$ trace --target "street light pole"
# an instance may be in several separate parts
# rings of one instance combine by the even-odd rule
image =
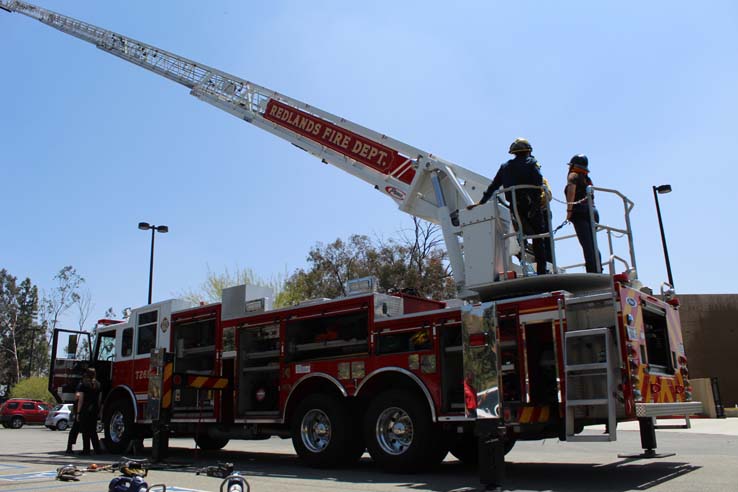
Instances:
[[[148,293],[148,304],[152,304],[153,271],[154,259],[155,232],[168,233],[168,226],[164,225],[157,226],[150,224],[146,222],[140,222],[137,227],[142,230],[151,230],[151,241],[150,264],[149,278]]]
[[[659,201],[658,194],[663,194],[670,193],[672,190],[671,185],[667,184],[666,185],[654,186],[652,187],[657,211],[662,243],[666,265],[667,272],[669,283],[673,289],[674,283],[670,263],[668,251],[662,219]]]

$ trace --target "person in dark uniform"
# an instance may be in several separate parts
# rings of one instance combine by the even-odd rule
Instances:
[[[502,164],[494,178],[480,200],[479,204],[486,203],[500,187],[506,188],[518,185],[532,185],[543,188],[543,179],[538,162],[532,155],[532,146],[525,138],[518,138],[510,145],[509,152],[516,157]],[[513,203],[513,192],[505,192],[506,200],[510,203],[511,215],[515,218],[515,204],[521,222],[523,233],[527,235],[544,233],[549,231],[549,226],[542,200],[542,191],[538,189],[524,189],[515,191],[515,203]],[[551,257],[549,239],[538,238],[533,240],[533,253],[535,258],[537,274],[541,275],[546,273],[546,263]]]
[[[587,187],[592,185],[592,181],[589,176],[588,159],[586,155],[579,154],[572,157],[568,163],[569,171],[565,193],[567,204],[567,219],[573,224],[584,255],[586,269],[587,273],[601,273],[601,265],[598,269],[597,260],[601,253],[595,250],[594,238],[589,205],[586,192]],[[592,202],[592,213],[595,223],[599,223],[599,214],[594,205],[594,196]]]
[[[95,454],[101,453],[101,448],[96,429],[100,405],[100,384],[96,379],[96,372],[94,368],[88,368],[80,384],[77,389],[77,420],[82,433],[83,447],[82,455],[87,455],[91,454],[90,445],[92,444]]]
[[[70,413],[70,420],[72,423],[69,433],[68,437],[68,441],[66,450],[66,454],[73,454],[73,446],[76,445],[77,440],[80,430],[79,421],[78,423],[77,415],[78,399],[75,394],[75,401],[72,406]]]

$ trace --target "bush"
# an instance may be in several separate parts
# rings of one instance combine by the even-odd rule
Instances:
[[[20,381],[10,389],[10,398],[23,398],[41,400],[51,403],[56,403],[54,397],[48,390],[48,380],[43,377],[31,377]]]

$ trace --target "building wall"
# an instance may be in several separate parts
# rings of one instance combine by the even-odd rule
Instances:
[[[738,404],[738,294],[704,294],[700,295],[679,295],[681,319],[686,353],[687,355],[690,378],[718,377],[721,400],[725,407],[732,407]]]

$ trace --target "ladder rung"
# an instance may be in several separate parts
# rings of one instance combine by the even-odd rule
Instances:
[[[573,371],[585,371],[597,369],[603,370],[602,369],[606,370],[609,368],[609,364],[606,362],[599,363],[580,364],[570,365],[566,365],[564,369],[568,372]],[[604,376],[608,375],[605,372],[603,375]]]
[[[591,302],[599,302],[607,300],[608,301],[613,301],[613,295],[610,291],[602,293],[572,298],[566,300],[566,306],[568,307],[575,304]]]
[[[605,405],[609,405],[609,399],[605,398],[595,399],[571,400],[567,400],[566,404],[568,407],[581,406],[588,406]]]
[[[607,442],[612,440],[612,439],[610,434],[602,434],[600,435],[572,435],[566,436],[566,441],[571,442]]]

